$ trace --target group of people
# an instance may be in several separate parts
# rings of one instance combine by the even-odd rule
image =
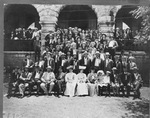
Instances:
[[[16,28],[15,30],[11,32],[11,38],[10,36],[11,40],[32,40],[34,35],[34,32],[37,32],[35,31],[39,29],[37,28],[32,29],[30,28],[27,29],[23,28]],[[39,30],[39,35],[41,33]]]
[[[12,87],[17,91],[17,87],[21,95],[23,98],[27,87],[29,90],[29,96],[30,96],[36,84],[37,90],[37,95],[39,95],[41,90],[47,95],[51,95],[53,90],[56,92],[58,97],[61,94],[72,97],[73,96],[83,96],[88,95],[92,96],[97,95],[102,96],[100,95],[110,96],[111,90],[114,96],[120,96],[120,91],[122,96],[129,97],[132,88],[134,92],[134,98],[140,98],[140,88],[142,84],[142,79],[140,75],[136,64],[135,59],[130,51],[128,55],[124,55],[123,50],[120,55],[116,55],[116,50],[120,45],[117,38],[117,34],[114,34],[114,36],[108,36],[99,32],[91,30],[84,31],[79,28],[75,27],[76,28],[59,29],[55,32],[50,32],[46,35],[45,39],[41,39],[40,35],[38,35],[38,29],[34,34],[33,38],[35,50],[35,61],[32,60],[30,54],[26,55],[26,57],[23,61],[22,69],[15,68],[12,72],[10,82],[9,81],[8,97],[10,97],[12,93]]]

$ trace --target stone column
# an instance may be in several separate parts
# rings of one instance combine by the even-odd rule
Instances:
[[[103,32],[102,33],[107,35],[108,36],[112,35],[112,27],[111,23],[112,25],[111,18],[111,17],[109,13],[110,13],[110,7],[112,6],[108,6],[96,5],[92,5],[92,6],[95,10],[95,11],[97,14],[97,19],[98,17],[97,21],[98,23],[98,27],[97,27],[99,31]]]
[[[98,24],[98,30],[100,30],[100,31],[108,36],[113,36],[113,26],[115,23],[115,17],[117,10],[117,8],[118,10],[120,6],[114,6],[106,5],[108,6],[98,5],[92,5],[92,6],[95,10],[96,14],[97,12],[97,16],[98,20],[97,18]],[[113,14],[114,13],[112,17],[110,13],[110,12],[111,10]]]
[[[62,6],[63,5],[37,5],[35,4],[34,6],[37,10],[39,14],[40,18],[40,22],[39,22],[41,25],[41,30],[42,34],[41,39],[44,39],[48,32],[51,31],[55,31],[55,27],[58,19],[57,20],[59,13],[59,11]]]

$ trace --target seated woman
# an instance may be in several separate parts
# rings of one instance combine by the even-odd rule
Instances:
[[[105,96],[109,96],[110,98],[110,74],[111,72],[110,71],[106,71],[106,75],[104,76],[103,83],[103,87],[105,88],[105,92],[106,92]]]
[[[86,79],[86,74],[83,73],[83,70],[87,68],[84,66],[79,66],[79,70],[81,71],[77,74],[77,88],[76,95],[80,96],[84,95],[88,95],[88,90],[86,82],[85,84],[87,77]]]
[[[66,89],[64,95],[71,97],[73,97],[75,94],[76,80],[76,75],[77,74],[73,73],[73,66],[70,66],[66,68],[69,70],[69,74],[68,72],[65,77],[66,85]]]
[[[103,85],[104,75],[105,75],[103,70],[99,70],[97,73],[96,87],[98,96],[102,96],[103,94],[103,87],[104,83]]]
[[[88,92],[88,93],[91,97],[95,95],[96,93],[96,83],[95,85],[96,77],[97,76],[94,69],[95,68],[91,68],[91,72],[88,74],[87,78]]]
[[[26,66],[25,69],[23,69],[19,78],[19,91],[21,95],[21,98],[25,97],[24,96],[25,89],[30,86],[31,76],[32,78],[32,73],[28,71],[28,69]],[[29,94],[30,96],[31,92],[29,89]]]

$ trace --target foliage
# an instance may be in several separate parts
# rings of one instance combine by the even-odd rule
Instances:
[[[140,36],[146,41],[150,40],[150,5],[148,6],[138,6],[138,8],[134,10],[133,10],[130,12],[134,17],[135,18],[137,19],[141,17],[142,19],[142,24],[141,22],[142,26],[140,30]]]

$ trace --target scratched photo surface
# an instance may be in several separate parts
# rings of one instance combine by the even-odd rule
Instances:
[[[53,4],[48,3],[44,4],[3,4],[3,22],[4,26],[3,31],[3,54],[4,58],[3,65],[3,80],[2,84],[3,88],[3,118],[87,118],[148,118],[149,114],[150,90],[149,86],[150,72],[150,6],[141,5],[112,5],[84,4],[65,4],[61,3]],[[141,1],[132,0],[130,4],[135,4]]]

